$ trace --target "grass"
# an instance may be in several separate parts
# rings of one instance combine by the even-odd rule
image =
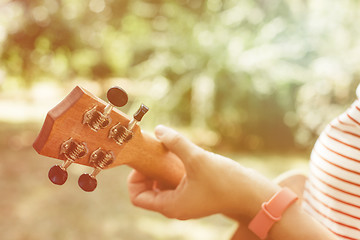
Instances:
[[[10,124],[2,123],[0,129],[0,147],[2,154],[0,165],[0,187],[1,191],[0,206],[0,239],[7,240],[44,240],[50,239],[59,240],[63,239],[70,240],[74,239],[131,240],[145,239],[150,240],[214,240],[229,239],[236,224],[222,216],[217,215],[197,220],[181,221],[168,219],[159,214],[137,208],[130,203],[126,186],[126,178],[131,169],[123,166],[100,173],[98,180],[99,185],[95,192],[89,193],[83,192],[77,185],[77,178],[84,172],[90,172],[88,168],[77,165],[69,167],[69,180],[62,186],[53,185],[47,178],[47,172],[52,165],[60,163],[58,161],[40,156],[32,149],[31,145],[41,127],[37,124]],[[306,161],[301,157],[297,156],[261,155],[251,155],[233,154],[231,157],[246,166],[254,168],[271,178],[284,171],[295,168],[300,169],[306,169]]]

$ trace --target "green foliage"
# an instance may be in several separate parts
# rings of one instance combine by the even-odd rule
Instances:
[[[10,1],[2,8],[0,33],[7,37],[0,38],[0,51],[1,67],[9,79],[16,79],[29,88],[34,82],[49,78],[62,84],[71,81],[76,77],[91,79],[102,84],[114,78],[127,78],[145,85],[149,82],[160,90],[148,94],[150,104],[155,106],[154,122],[163,122],[196,129],[206,135],[204,144],[227,149],[260,150],[279,150],[311,146],[315,137],[325,124],[339,112],[343,111],[354,98],[355,88],[358,82],[360,57],[359,40],[360,31],[356,21],[360,14],[359,1],[346,0],[329,3],[324,0],[304,1],[300,0],[288,1],[272,0],[268,1],[200,0],[165,1],[125,0],[120,1],[90,0],[69,1],[40,0],[36,1]]]

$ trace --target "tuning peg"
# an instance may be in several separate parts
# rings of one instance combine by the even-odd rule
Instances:
[[[66,169],[61,166],[57,165],[54,165],[49,171],[48,176],[51,182],[58,185],[63,185],[66,181],[68,177],[68,173],[67,173]]]
[[[91,192],[94,191],[97,186],[97,181],[95,177],[90,174],[83,174],[79,177],[78,184],[81,188],[82,189],[87,192]]]
[[[115,106],[117,107],[121,107],[127,104],[128,100],[128,96],[125,90],[117,86],[110,88],[107,93],[107,97],[110,103]]]
[[[121,145],[124,143],[129,141],[132,137],[133,133],[133,129],[137,123],[141,121],[144,115],[148,112],[149,108],[143,104],[141,104],[141,105],[137,111],[133,116],[133,117],[128,124],[128,126],[124,126],[119,123],[112,127],[109,132],[109,138],[113,138],[117,144]]]
[[[49,171],[48,176],[51,182],[58,185],[63,185],[66,181],[68,177],[67,168],[75,161],[71,159],[66,159],[68,160],[64,161],[62,165],[54,165]]]
[[[93,172],[90,174],[83,174],[79,177],[78,184],[80,188],[87,192],[89,192],[94,191],[97,186],[97,182],[96,177],[99,174],[101,170],[108,166],[113,162],[115,158],[113,152],[111,151],[106,151],[101,148],[99,148],[93,152],[90,157],[90,163],[94,168]]]
[[[119,87],[115,86],[115,87],[110,88],[107,93],[107,97],[109,101],[109,102],[105,107],[103,111],[104,112],[101,112],[97,110],[97,106],[95,106],[84,114],[83,123],[84,124],[88,124],[91,129],[95,131],[97,131],[100,129],[107,127],[110,123],[111,121],[110,114],[112,110],[115,106],[117,107],[121,107],[125,105],[128,101],[128,96],[126,92],[126,91]]]
[[[114,106],[119,107],[121,107],[127,104],[128,100],[128,96],[125,90],[117,86],[113,86],[115,87],[110,88],[107,93],[107,98],[109,102],[105,108],[104,109],[104,116],[105,116],[109,115]]]
[[[81,143],[71,138],[61,144],[60,149],[60,155],[63,155],[66,159],[61,166],[59,165],[54,165],[49,171],[48,176],[51,182],[58,185],[63,185],[66,181],[68,177],[67,168],[77,159],[84,157],[87,153],[88,151],[85,143]]]
[[[136,123],[140,122],[145,114],[148,112],[149,108],[143,104],[141,104],[141,105],[137,111],[133,116],[133,119],[130,121],[128,126],[128,130],[132,130]]]

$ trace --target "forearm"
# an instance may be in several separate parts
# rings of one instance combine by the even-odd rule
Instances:
[[[238,186],[244,186],[244,188],[250,187],[249,200],[246,204],[246,206],[238,206],[240,205],[235,203],[237,198],[241,198],[240,194],[243,194],[243,190],[235,191],[233,197],[229,203],[229,204],[233,204],[233,209],[227,215],[239,222],[240,226],[233,240],[247,239],[252,240],[259,239],[247,229],[248,224],[261,209],[261,204],[268,201],[280,188],[280,186],[273,182],[265,178],[253,171],[251,171],[251,175],[248,180],[249,182],[246,187],[243,183],[237,182],[244,185],[236,185]],[[270,230],[268,234],[268,239],[277,240],[289,239],[296,240],[305,239],[303,240],[314,239],[335,240],[335,236],[327,229],[315,220],[302,209],[300,200],[291,205],[283,214],[281,220],[275,223]],[[244,210],[245,207],[248,210]]]
[[[333,234],[326,228],[315,220],[302,209],[300,203],[296,203],[288,208],[286,212],[283,214],[282,218],[279,222],[275,223],[269,233],[269,237],[274,240],[281,239],[306,240],[310,239],[329,240],[336,240],[335,235]]]

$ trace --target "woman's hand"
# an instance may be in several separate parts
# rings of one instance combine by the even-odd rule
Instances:
[[[158,126],[155,130],[156,137],[171,151],[179,157],[185,166],[186,174],[175,190],[162,190],[156,187],[156,182],[146,177],[137,171],[133,171],[128,178],[128,186],[132,203],[137,206],[150,210],[156,211],[170,218],[185,219],[198,218],[217,213],[221,213],[234,216],[239,215],[252,217],[258,210],[263,200],[268,198],[277,190],[276,186],[256,172],[243,167],[235,161],[213,153],[208,152],[194,144],[177,132],[169,128],[162,126]]]
[[[281,187],[254,171],[243,167],[239,164],[227,158],[206,151],[195,145],[175,131],[167,127],[159,126],[155,132],[156,136],[166,147],[180,158],[185,166],[186,174],[175,190],[160,189],[156,187],[156,182],[135,171],[130,174],[128,181],[128,186],[131,200],[134,205],[161,213],[169,218],[186,219],[203,217],[216,213],[221,213],[230,216],[241,223],[233,239],[257,239],[247,228],[249,222],[261,208],[262,203],[269,200],[274,193],[278,191]],[[335,240],[336,236],[302,210],[299,201],[289,207],[282,216],[281,220],[275,223],[269,233],[268,239],[291,239],[296,240],[319,239]]]

